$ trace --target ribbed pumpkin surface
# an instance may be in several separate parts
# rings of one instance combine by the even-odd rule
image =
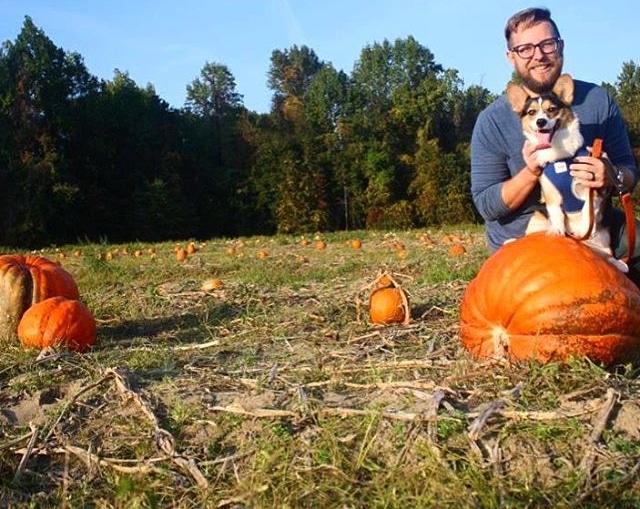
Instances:
[[[9,255],[0,255],[0,339],[15,337],[16,329],[22,315],[33,304],[54,296],[62,296],[72,299],[79,299],[79,292],[75,280],[67,271],[57,264],[43,257],[32,255]]]
[[[507,358],[512,360],[537,359],[543,362],[566,359],[571,356],[584,356],[606,365],[638,359],[640,350],[640,291],[627,277],[593,250],[576,240],[539,233],[521,238],[502,247],[485,262],[464,293],[460,310],[460,335],[462,343],[474,356],[482,358]]]
[[[96,322],[90,310],[80,301],[61,297],[52,297],[33,305],[25,312],[18,326],[17,332],[19,340],[25,347],[42,349],[51,346],[60,346],[82,353],[96,342]]]

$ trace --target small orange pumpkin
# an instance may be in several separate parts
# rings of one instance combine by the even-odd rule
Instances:
[[[18,337],[23,346],[30,348],[36,348],[40,349],[52,346],[61,346],[77,352],[84,352],[96,342],[96,323],[92,313],[83,303],[78,300],[58,296],[46,299],[30,307],[23,315],[17,330]]]
[[[223,281],[218,278],[208,278],[202,282],[201,287],[201,291],[208,292],[220,289],[224,287]]]
[[[369,300],[369,313],[371,322],[375,324],[407,323],[409,318],[410,311],[406,295],[400,287],[392,286],[376,288],[371,294]]]
[[[506,358],[512,360],[536,359],[542,362],[567,359],[572,356],[583,356],[606,365],[634,360],[640,355],[640,290],[622,273],[592,249],[574,239],[538,233],[527,236],[505,245],[485,261],[476,276],[467,287],[462,299],[460,311],[460,337],[463,345],[475,356],[481,358]]]
[[[453,243],[449,249],[449,253],[451,256],[456,257],[460,256],[466,253],[466,249],[461,243],[457,242]]]
[[[24,312],[32,305],[53,296],[62,296],[72,299],[79,299],[79,291],[73,276],[58,264],[44,257],[33,255],[13,255],[9,254],[0,256],[0,338],[15,338],[17,326]]]
[[[177,261],[184,261],[187,257],[188,255],[187,250],[182,247],[180,247],[176,249],[176,257]]]

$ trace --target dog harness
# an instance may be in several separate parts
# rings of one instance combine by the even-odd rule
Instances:
[[[575,195],[573,191],[573,179],[569,172],[569,166],[577,156],[588,156],[589,154],[586,148],[581,148],[575,155],[569,158],[558,161],[547,163],[543,169],[543,173],[555,186],[562,195],[563,205],[565,212],[571,213],[581,211],[584,205],[584,200]]]

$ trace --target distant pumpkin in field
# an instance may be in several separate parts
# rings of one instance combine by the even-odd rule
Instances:
[[[183,261],[187,258],[188,252],[187,254],[187,250],[182,247],[180,247],[176,249],[176,257],[177,261]]]
[[[218,278],[208,278],[202,282],[201,287],[201,291],[208,292],[220,289],[224,287],[223,281]]]
[[[22,345],[28,348],[36,348],[41,349],[47,347],[58,346],[82,353],[96,343],[96,323],[92,313],[83,303],[78,300],[58,296],[46,299],[30,307],[23,315],[18,326],[17,335]]]
[[[449,254],[454,257],[460,256],[466,253],[466,248],[459,242],[454,242],[449,249]]]

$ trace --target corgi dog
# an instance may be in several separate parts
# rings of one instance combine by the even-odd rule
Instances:
[[[540,179],[541,201],[545,206],[547,213],[535,212],[528,225],[526,234],[544,230],[551,235],[569,235],[582,241],[600,253],[623,272],[628,272],[627,264],[614,258],[610,245],[610,234],[608,229],[602,225],[602,209],[607,196],[606,189],[591,190],[572,178],[569,173],[569,166],[576,155],[590,155],[584,146],[584,140],[580,132],[579,120],[571,108],[574,94],[574,83],[570,75],[564,73],[557,80],[551,92],[532,97],[521,85],[509,84],[506,91],[507,98],[513,110],[520,116],[525,137],[536,146],[537,163],[544,169]]]

